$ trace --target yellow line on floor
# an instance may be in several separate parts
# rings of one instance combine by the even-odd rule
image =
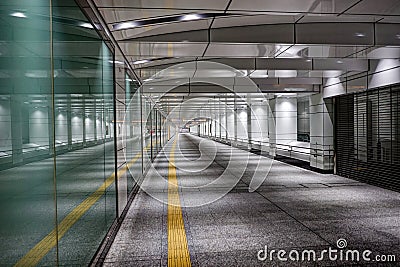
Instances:
[[[65,234],[87,211],[102,197],[108,187],[110,187],[114,183],[115,179],[115,173],[111,174],[101,186],[68,214],[58,225],[58,234],[57,236],[56,229],[54,229],[45,237],[38,243],[22,258],[13,266],[18,267],[36,266],[41,260],[51,249],[55,247],[57,243],[56,241],[58,235],[58,241],[62,238]],[[133,159],[117,172],[117,177],[121,177],[128,169],[131,166],[141,157],[139,152]],[[149,149],[150,143],[145,149],[145,151]]]
[[[177,266],[181,267],[191,266],[191,263],[186,234],[184,224],[178,189],[179,188],[176,173],[176,169],[174,165],[174,153],[176,145],[176,138],[171,149],[169,160],[168,175],[168,215],[167,219],[168,235],[168,266],[171,267]]]

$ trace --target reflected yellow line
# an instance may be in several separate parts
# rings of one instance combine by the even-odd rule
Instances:
[[[74,224],[97,202],[104,194],[107,188],[111,186],[115,181],[115,172],[109,176],[101,186],[68,214],[58,225],[58,236],[56,228],[54,229],[45,237],[38,243],[22,258],[13,266],[18,267],[36,266],[49,251],[55,247],[57,243]],[[117,177],[120,177],[127,172],[127,171],[140,157],[142,153],[138,153],[131,161],[127,163],[124,167],[117,171]],[[148,150],[151,144],[149,144],[144,150]]]
[[[179,194],[178,187],[179,189],[176,173],[176,169],[174,165],[174,153],[176,145],[176,140],[175,138],[170,154],[168,172],[168,213],[167,218],[168,240],[168,266],[170,267],[177,266],[181,267],[191,266],[191,263],[186,234],[184,224],[180,202]]]

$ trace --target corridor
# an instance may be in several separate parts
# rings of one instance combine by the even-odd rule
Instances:
[[[322,250],[336,249],[371,250],[371,263],[360,259],[363,264],[376,264],[375,255],[392,255],[398,253],[399,241],[399,227],[400,199],[397,193],[331,174],[321,174],[256,155],[240,149],[189,134],[179,134],[177,138],[170,141],[155,160],[128,212],[105,260],[104,266],[307,266],[325,266],[348,265],[349,261],[337,259],[333,260],[326,255],[314,262],[301,261],[302,250],[315,250],[318,259]],[[259,163],[269,174],[255,192],[249,192],[249,185]],[[269,252],[283,250],[287,252],[285,261],[279,260],[277,254],[263,258],[266,245]],[[300,259],[291,259],[287,256],[291,250],[299,251]],[[243,175],[239,169],[245,160],[246,165]],[[385,266],[391,266],[387,261]],[[271,165],[270,171],[266,166]]]

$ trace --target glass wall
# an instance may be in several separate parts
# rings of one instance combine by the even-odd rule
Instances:
[[[139,84],[125,67],[122,55],[115,56],[114,47],[100,38],[93,26],[73,0],[2,0],[0,4],[0,68],[0,238],[0,264],[22,266],[45,265],[71,265],[84,266],[90,263],[112,224],[126,207],[128,195],[141,180],[147,163],[155,157],[162,144],[163,116],[153,108],[149,99],[142,96]],[[145,149],[151,157],[143,156]]]
[[[114,125],[114,54],[101,39],[73,0],[46,1],[40,0],[23,1],[5,0],[0,3],[1,20],[0,29],[0,177],[1,216],[0,225],[1,249],[0,264],[26,266],[37,265],[88,265],[116,216]]]
[[[39,242],[54,229],[56,217],[55,195],[53,179],[55,167],[53,157],[54,153],[53,144],[53,114],[51,76],[51,56],[50,49],[51,41],[49,16],[50,12],[49,1],[25,1],[3,0],[0,3],[0,72],[0,213],[0,264],[5,265],[13,265],[22,258]],[[49,263],[54,265],[56,258],[56,251],[53,246],[47,251]],[[37,252],[33,251],[32,261],[37,262],[41,260],[37,258]],[[33,164],[27,164],[33,161],[38,161]],[[21,265],[29,265],[24,261]]]

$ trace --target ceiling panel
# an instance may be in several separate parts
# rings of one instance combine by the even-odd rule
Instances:
[[[338,16],[335,14],[324,15],[316,14],[306,14],[305,16],[301,18],[298,22],[300,23],[329,22],[341,23],[346,22],[372,22],[372,23],[382,19],[383,18],[382,16],[360,15],[344,15]]]
[[[261,15],[245,15],[224,17],[220,17],[215,19],[213,24],[213,28],[230,27],[234,26],[251,25],[273,24],[286,23],[294,23],[298,17],[293,15],[274,15],[265,14]]]
[[[344,23],[343,25],[339,25],[335,23],[308,23],[304,24],[297,24],[296,29],[296,42],[304,44],[345,44],[372,45],[374,41],[374,25],[371,23]]]
[[[142,8],[152,8],[175,9],[205,9],[224,10],[228,4],[229,0],[217,0],[219,1],[211,0],[192,1],[182,0],[144,0],[146,1],[138,0],[94,0],[95,4],[99,7],[119,7]]]
[[[223,44],[211,43],[207,50],[205,56],[210,56],[233,57],[268,57],[273,56],[279,47],[278,45],[270,44]]]
[[[347,11],[345,12],[348,14],[370,14],[391,15],[400,15],[400,1],[396,0],[364,0],[359,3]]]
[[[126,56],[130,58],[133,57],[142,58],[146,59],[150,57],[180,57],[189,56],[187,57],[201,56],[207,45],[202,43],[167,43],[155,43],[133,42],[125,42],[120,44],[121,48],[124,52]]]
[[[276,55],[276,57],[283,58],[297,58],[301,57],[308,58],[332,58],[355,57],[359,57],[363,55],[360,52],[372,46],[358,45],[350,45],[346,46],[338,45],[296,45],[298,44],[290,46],[286,45],[281,48]]]
[[[358,1],[359,0],[330,0],[326,1],[314,0],[305,0],[301,1],[297,0],[282,0],[278,1],[274,0],[257,0],[249,1],[237,0],[233,0],[230,6],[229,10],[232,11],[244,10],[253,11],[286,12],[298,12],[300,13],[305,12],[328,13],[339,13],[343,11]]]
[[[108,24],[123,21],[140,20],[158,17],[162,17],[169,16],[191,13],[196,13],[198,10],[183,10],[185,11],[174,9],[144,9],[110,8],[105,9],[99,9]]]
[[[190,31],[194,31],[208,29],[211,23],[211,19],[202,19],[202,20],[183,22],[168,23],[164,24],[148,26],[140,27],[135,28],[126,30],[118,31],[113,32],[114,37],[118,40],[122,40],[134,38],[139,38],[149,36],[153,36],[157,37],[157,36],[166,34],[170,33]],[[179,40],[184,42],[184,39]]]
[[[275,24],[273,25],[261,25],[241,26],[229,28],[218,28],[211,31],[210,37],[212,42],[240,43],[294,43],[294,24]]]

